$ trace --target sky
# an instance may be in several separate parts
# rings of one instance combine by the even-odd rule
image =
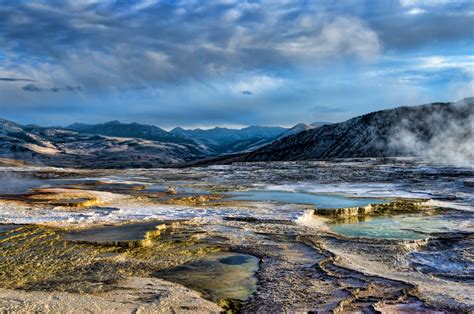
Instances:
[[[114,120],[152,124],[168,129],[174,127],[240,127],[250,125],[277,125],[286,126],[317,121],[339,122],[364,113],[405,105],[415,105],[439,101],[454,101],[474,95],[474,0],[380,0],[236,1],[232,0],[188,1],[143,0],[139,1],[74,0],[44,1],[0,0],[0,117],[24,124],[59,125],[64,126],[75,122],[96,123]]]

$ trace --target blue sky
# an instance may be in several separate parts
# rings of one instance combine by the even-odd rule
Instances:
[[[41,125],[66,125],[77,121],[92,123],[114,120],[155,124],[165,128],[177,126],[190,127],[265,125],[290,126],[300,122],[326,121],[337,122],[361,114],[381,109],[439,101],[453,101],[474,95],[474,1],[439,0],[253,1],[218,0],[208,1],[105,1],[83,0],[57,1],[0,1],[0,117],[23,123],[33,123]]]

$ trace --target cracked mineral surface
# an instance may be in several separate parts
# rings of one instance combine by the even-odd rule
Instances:
[[[34,167],[18,164],[1,166],[0,217],[0,307],[4,311],[77,312],[217,312],[222,311],[250,313],[299,312],[454,312],[472,312],[474,308],[474,187],[470,183],[474,177],[473,168],[435,165],[420,159],[394,158],[325,161],[254,163],[179,169],[83,170],[68,168]]]

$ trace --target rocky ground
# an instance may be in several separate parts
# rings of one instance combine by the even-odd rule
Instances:
[[[422,312],[470,312],[474,309],[473,254],[472,214],[468,211],[438,207],[439,203],[454,201],[451,206],[465,209],[471,198],[469,180],[472,170],[460,169],[415,167],[405,160],[395,165],[371,161],[310,165],[303,171],[295,164],[281,164],[260,166],[177,170],[167,169],[128,172],[101,170],[93,173],[84,170],[41,168],[4,168],[15,187],[0,195],[0,308],[5,311],[76,312],[218,312],[223,310],[247,313],[292,312]],[[380,204],[333,209],[307,204],[235,200],[227,193],[265,186],[288,189],[297,185],[301,189],[308,182],[319,189],[341,189],[371,196],[380,192],[379,188],[396,187],[396,198],[385,197]],[[390,219],[401,226],[396,232],[408,232],[409,238],[365,237],[350,236],[334,232],[334,223],[356,226],[361,222],[380,229],[379,218]],[[360,190],[369,174],[371,178],[370,192]],[[355,185],[342,184],[350,175]],[[248,256],[256,258],[258,265],[253,265]],[[324,185],[315,185],[315,180],[325,180]],[[449,199],[455,189],[457,197]],[[439,181],[424,178],[433,178],[434,172]],[[420,218],[424,225],[416,225]]]
[[[42,231],[47,234],[35,235],[25,230],[19,231],[2,241],[2,286],[11,288],[1,290],[0,307],[9,310],[48,310],[55,311],[88,309],[97,312],[117,311],[122,312],[145,311],[180,312],[195,311],[214,312],[222,310],[217,305],[203,299],[203,295],[179,285],[152,276],[158,271],[162,271],[206,256],[207,252],[223,250],[251,254],[259,258],[256,290],[247,301],[241,301],[229,308],[250,313],[261,313],[290,311],[347,312],[361,311],[367,313],[387,309],[427,312],[434,310],[448,312],[469,312],[474,306],[472,297],[473,287],[469,281],[455,282],[419,273],[408,265],[407,253],[415,247],[409,243],[351,240],[339,236],[307,229],[289,221],[240,221],[233,219],[217,224],[184,223],[178,237],[187,238],[182,242],[171,241],[165,234],[154,237],[151,246],[126,248],[113,242],[109,244],[75,244],[63,241],[58,230]],[[29,241],[27,251],[15,251],[5,243]],[[57,233],[60,238],[46,244],[48,233]],[[190,234],[198,231],[200,236],[191,240]],[[43,256],[34,256],[33,250],[43,251]],[[225,306],[230,300],[219,300],[218,304]],[[11,281],[13,275],[22,280]]]
[[[5,289],[0,289],[0,308],[6,312],[24,312],[81,313],[87,312],[100,313],[205,313],[223,311],[220,307],[213,303],[204,299],[196,292],[177,284],[154,278],[131,277],[110,286],[111,290],[98,295],[94,294],[83,294],[54,291],[50,292],[38,291],[28,291]]]

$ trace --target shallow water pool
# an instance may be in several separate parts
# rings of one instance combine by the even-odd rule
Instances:
[[[258,258],[252,255],[229,252],[218,252],[207,255],[205,258],[168,270],[157,272],[155,276],[174,282],[181,284],[190,288],[204,293],[206,297],[214,301],[226,299],[234,299],[243,301],[247,300],[256,289],[257,280],[255,274],[258,269]]]
[[[395,216],[371,217],[364,217],[362,221],[354,221],[346,222],[342,221],[330,224],[330,229],[335,232],[346,236],[353,237],[402,240],[412,240],[428,238],[430,233],[438,233],[464,231],[472,227],[466,224],[462,221],[445,216],[400,215]]]
[[[319,208],[340,208],[351,207],[366,206],[370,204],[384,203],[386,200],[375,198],[360,198],[348,197],[341,195],[323,194],[319,194],[296,192],[274,191],[265,190],[259,191],[232,192],[227,194],[232,195],[230,199],[235,200],[250,201],[273,202],[292,204],[311,204],[316,206]]]
[[[77,242],[117,245],[119,243],[131,243],[131,242],[144,240],[147,232],[156,231],[160,222],[154,221],[149,222],[145,222],[129,224],[115,225],[109,225],[97,227],[76,231],[71,231],[63,235],[63,239],[70,241]]]

